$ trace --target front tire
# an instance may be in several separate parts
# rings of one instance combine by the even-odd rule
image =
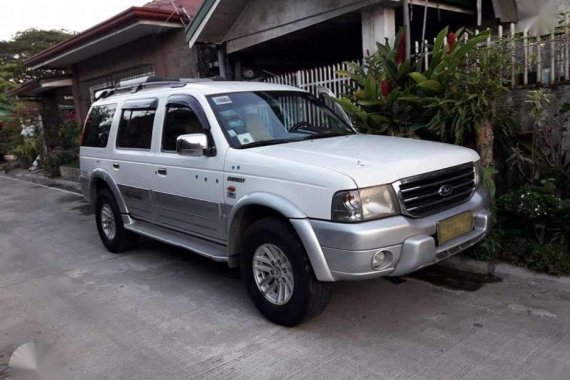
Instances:
[[[241,256],[241,271],[249,296],[259,311],[269,320],[277,324],[285,326],[294,326],[318,315],[327,305],[330,299],[330,283],[316,281],[304,248],[291,226],[284,221],[273,218],[268,218],[257,221],[247,229],[244,238],[244,249]]]
[[[120,212],[116,202],[113,196],[108,190],[104,189],[98,195],[95,210],[97,228],[101,240],[107,249],[113,253],[119,253],[124,252],[135,247],[138,241],[138,235],[129,231],[125,230]]]

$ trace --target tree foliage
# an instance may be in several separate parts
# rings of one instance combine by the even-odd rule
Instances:
[[[59,72],[51,70],[34,71],[24,66],[23,62],[34,55],[70,37],[72,34],[64,30],[46,30],[29,29],[16,33],[12,39],[7,41],[0,41],[0,103],[5,103],[9,101],[5,96],[6,91],[28,80],[37,79],[56,74]]]

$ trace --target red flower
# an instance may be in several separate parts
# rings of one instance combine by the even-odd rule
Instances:
[[[382,95],[386,97],[390,94],[391,90],[391,86],[390,85],[387,81],[383,80],[381,83],[381,89]]]
[[[396,58],[397,64],[401,64],[405,61],[406,57],[405,58],[406,53],[405,48],[405,33],[402,33],[399,40],[397,52],[397,56]]]
[[[456,40],[456,36],[454,32],[450,32],[447,37],[447,41],[449,48],[449,52],[452,52],[457,39]]]

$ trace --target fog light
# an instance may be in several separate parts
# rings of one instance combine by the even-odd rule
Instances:
[[[386,261],[389,261],[391,258],[391,253],[388,251],[382,251],[382,250],[377,252],[372,256],[371,265],[373,270],[379,270],[386,266],[387,265]]]

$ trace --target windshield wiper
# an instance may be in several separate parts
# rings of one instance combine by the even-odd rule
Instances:
[[[264,140],[248,143],[240,146],[239,148],[262,147],[261,146],[273,145],[291,142],[292,141],[297,141],[297,139],[270,139],[268,140]]]
[[[342,132],[323,132],[325,133],[312,134],[308,136],[302,138],[288,139],[271,139],[258,141],[245,144],[238,147],[236,147],[240,149],[273,145],[286,143],[298,141],[316,139],[320,138],[333,137],[341,136],[352,135],[352,133]]]
[[[306,140],[309,140],[321,138],[334,137],[351,135],[354,133],[340,132],[323,132],[325,133],[320,133],[312,135],[307,136],[302,139]]]

